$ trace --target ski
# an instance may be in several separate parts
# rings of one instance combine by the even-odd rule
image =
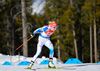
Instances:
[[[46,68],[39,68],[42,69],[68,69],[66,68],[56,67],[52,68],[48,67]]]
[[[52,68],[49,67],[45,68],[38,68],[41,69],[58,69],[69,70],[75,70],[77,68],[68,68],[58,67]]]
[[[77,68],[67,68],[59,67],[55,67],[49,68],[51,67],[47,67],[43,68],[35,68],[37,69],[25,68],[26,69],[32,70],[41,69],[59,69],[70,70],[75,70]]]

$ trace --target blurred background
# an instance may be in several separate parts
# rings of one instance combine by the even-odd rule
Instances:
[[[83,62],[90,63],[97,63],[100,59],[100,0],[0,0],[0,53],[8,55],[16,55],[19,53],[24,56],[27,57],[31,57],[36,53],[37,47],[38,38],[39,34],[35,35],[32,39],[25,44],[15,52],[14,52],[19,46],[30,38],[30,34],[32,34],[34,30],[38,28],[48,24],[48,21],[56,21],[58,25],[57,31],[51,36],[51,40],[54,46],[54,57],[56,57],[64,62],[68,59],[71,58],[77,58]],[[39,57],[40,57],[44,56],[49,57],[49,49],[44,46],[43,45],[42,51]]]

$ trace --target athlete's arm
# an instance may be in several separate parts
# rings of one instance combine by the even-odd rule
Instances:
[[[44,32],[47,32],[45,31],[49,28],[45,26],[40,28],[39,28],[34,31],[33,34]]]

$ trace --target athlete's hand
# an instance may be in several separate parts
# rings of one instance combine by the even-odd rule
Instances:
[[[33,37],[35,36],[31,34],[30,36]]]

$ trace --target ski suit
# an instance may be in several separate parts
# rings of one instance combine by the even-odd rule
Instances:
[[[48,48],[50,49],[49,58],[53,58],[54,52],[54,48],[52,42],[50,40],[50,36],[55,32],[53,31],[52,31],[49,25],[45,25],[47,26],[44,26],[35,30],[33,33],[33,34],[40,33],[38,40],[37,48],[37,52],[36,53],[33,57],[32,61],[35,62],[35,61],[40,54],[41,52],[42,46],[44,45]]]

